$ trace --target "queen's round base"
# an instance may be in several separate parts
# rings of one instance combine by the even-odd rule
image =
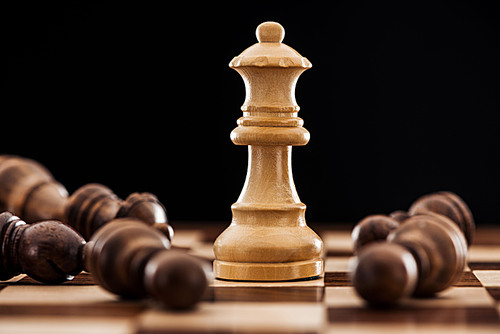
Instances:
[[[312,260],[281,263],[250,263],[230,262],[215,260],[213,264],[214,274],[216,278],[228,280],[245,281],[283,281],[305,279],[323,275],[323,259],[314,259]]]

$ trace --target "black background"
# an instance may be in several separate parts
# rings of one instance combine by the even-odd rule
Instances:
[[[279,21],[286,29],[284,42],[309,59],[314,66],[300,77],[295,94],[312,141],[307,146],[293,148],[293,170],[298,193],[308,208],[306,217],[309,222],[355,222],[367,214],[406,209],[417,196],[437,190],[453,190],[467,201],[479,224],[498,223],[500,202],[500,18],[499,1],[435,1],[252,2],[211,3],[187,1],[173,5],[121,4],[1,5],[1,76],[2,80],[0,153],[30,157],[43,163],[70,192],[91,181],[106,184],[122,198],[135,191],[154,192],[166,206],[171,220],[228,221],[231,217],[230,206],[240,194],[246,173],[247,149],[232,144],[228,136],[236,124],[244,98],[244,85],[239,75],[227,66],[230,60],[255,42],[255,27],[266,20]]]

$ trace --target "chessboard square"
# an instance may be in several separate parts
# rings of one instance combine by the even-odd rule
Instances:
[[[215,255],[213,249],[213,243],[198,243],[192,246],[194,246],[194,247],[188,251],[188,254],[211,262],[215,259]]]
[[[364,300],[360,298],[360,297],[352,286],[345,286],[339,287],[325,286],[325,293],[324,302],[328,307],[341,308],[364,308],[365,304]]]
[[[404,307],[413,309],[418,308],[427,308],[431,309],[436,308],[445,308],[449,309],[454,308],[492,308],[494,305],[494,301],[485,289],[481,287],[451,287],[438,294],[434,297],[428,298],[413,298],[405,300],[402,304]]]
[[[326,257],[324,271],[327,272],[345,272],[349,271],[349,264],[352,258],[351,256],[341,256],[337,257],[333,256]]]
[[[474,274],[470,271],[464,271],[459,281],[454,284],[453,286],[458,287],[481,287],[482,285],[481,283]]]
[[[74,334],[116,334],[133,333],[133,318],[127,317],[122,318],[114,317],[110,318],[106,317],[84,317],[74,316],[70,317],[64,316],[51,316],[47,317],[33,316],[11,316],[7,317],[0,317],[0,333],[13,333],[20,334],[27,333],[65,334],[69,333]]]
[[[353,255],[353,245],[351,239],[351,231],[327,231],[320,234],[324,243],[325,252],[327,256],[349,256]]]
[[[329,324],[326,334],[335,334],[339,333],[348,334],[357,334],[361,333],[366,334],[391,334],[414,333],[437,334],[465,334],[469,333],[480,334],[497,334],[499,330],[498,326],[494,324],[466,324],[462,323],[456,324],[426,323],[417,323],[413,322],[407,323],[402,322],[388,323],[383,324],[366,322],[366,323],[357,322],[353,323],[337,323]]]
[[[389,323],[423,324],[427,323],[446,324],[488,324],[497,325],[500,330],[500,321],[495,307],[456,307],[452,308],[440,307],[415,308],[398,306],[390,309],[380,308],[381,309],[369,308],[328,308],[327,312],[329,323],[370,323],[374,324]]]
[[[500,287],[500,271],[494,270],[475,270],[474,272],[475,276],[479,279],[483,286],[488,287]]]
[[[409,298],[401,302],[399,306],[388,309],[376,309],[368,307],[364,301],[358,296],[352,287],[327,287],[325,289],[325,302],[330,322],[406,322],[417,323],[421,321],[434,322],[444,321],[448,323],[461,322],[463,318],[470,322],[479,323],[483,322],[500,324],[494,301],[484,288],[474,287],[459,287],[451,288],[432,298]]]
[[[115,301],[119,298],[98,286],[89,286],[83,285],[79,286],[61,285],[11,285],[0,291],[0,305],[11,304],[23,304],[28,303],[32,304],[37,303],[46,305],[49,304],[64,304],[106,302]],[[32,296],[37,296],[36,300]]]
[[[237,302],[322,302],[324,295],[324,287],[220,287],[218,288],[213,288],[213,301],[218,302],[226,302],[230,301]]]
[[[195,245],[201,242],[203,236],[202,231],[198,230],[185,230],[179,229],[174,231],[174,235],[172,239],[172,247],[188,249],[192,249]]]
[[[500,287],[486,287],[486,289],[492,298],[493,298],[498,302],[500,302]],[[499,309],[500,311],[500,304],[498,304]]]
[[[496,263],[500,263],[500,245],[476,245],[474,244],[470,246],[468,256],[468,262],[483,262]]]
[[[500,262],[469,262],[468,265],[471,269],[472,271],[479,270],[496,270],[500,271]]]
[[[58,315],[77,316],[132,316],[138,314],[146,307],[144,302],[134,301],[125,301],[97,286],[75,285],[60,286],[34,285],[11,285],[0,291],[0,315],[9,316],[29,315],[36,316],[54,316]]]
[[[351,278],[350,277],[349,273],[345,272],[327,272],[326,271],[324,280],[325,282],[325,287],[330,287],[335,286],[333,287],[348,286],[352,286]]]
[[[171,312],[157,309],[144,312],[139,318],[138,333],[177,333],[181,332],[200,333],[233,333],[320,333],[324,327],[326,318],[324,307],[318,303],[235,303],[231,302],[209,303],[204,302],[199,304],[195,310],[187,312]]]

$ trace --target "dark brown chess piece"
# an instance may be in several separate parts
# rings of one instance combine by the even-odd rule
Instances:
[[[352,272],[351,276],[351,280],[358,294],[369,303],[376,306],[383,306],[392,305],[396,303],[404,297],[410,296],[413,292],[417,284],[418,272],[416,261],[408,249],[395,243],[381,242],[373,242],[361,249],[357,257],[353,258],[350,264]]]
[[[171,242],[164,234],[135,218],[118,218],[110,222],[96,232],[88,243],[72,228],[58,221],[41,221],[29,225],[9,212],[2,212],[0,216],[0,280],[6,280],[23,273],[43,283],[56,284],[70,280],[84,269],[90,271],[95,281],[105,289],[125,298],[151,298],[170,308],[183,309],[193,307],[200,299],[208,285],[209,267],[200,260],[181,252],[169,250]]]
[[[440,192],[421,197],[415,201],[408,212],[396,211],[389,216],[379,215],[369,216],[358,223],[352,234],[358,256],[352,260],[352,280],[357,293],[371,304],[378,305],[393,304],[408,296],[429,296],[448,288],[459,279],[465,267],[468,245],[471,241],[475,227],[470,210],[460,197],[450,192]],[[399,226],[387,233],[387,226],[394,227],[399,222]]]
[[[167,237],[158,231],[148,227],[135,218],[118,218],[107,224],[93,235],[85,247],[85,258],[86,268],[92,273],[95,280],[103,287],[109,291],[126,298],[141,298],[149,296],[168,307],[175,308],[190,308],[199,301],[207,287],[208,275],[203,263],[199,260],[186,254],[174,251],[168,251],[170,243]]]
[[[448,218],[437,214],[429,214],[425,215],[416,215],[409,218],[401,225],[390,233],[385,243],[373,243],[362,248],[352,266],[352,280],[355,288],[361,296],[371,304],[380,305],[395,303],[408,296],[430,296],[449,287],[459,279],[465,267],[467,254],[467,245],[463,234],[455,224]]]
[[[28,223],[50,219],[59,220],[73,227],[87,240],[98,229],[104,224],[115,218],[124,217],[135,217],[160,230],[171,240],[173,233],[173,229],[168,223],[165,208],[152,193],[133,193],[124,200],[120,199],[108,188],[99,184],[89,184],[78,189],[69,197],[64,186],[57,182],[46,168],[34,160],[13,156],[0,156],[0,211],[10,211],[21,217]]]
[[[370,215],[361,220],[354,228],[351,234],[351,238],[353,242],[354,252],[357,252],[361,248],[370,243],[380,241],[385,241],[389,233],[399,226],[399,222],[394,218],[384,215],[377,214],[379,215]]]
[[[397,223],[404,224],[407,219],[414,215],[433,213],[445,216],[452,220],[460,229],[463,233],[467,241],[468,247],[472,243],[475,230],[475,225],[472,213],[466,203],[457,194],[447,191],[441,191],[419,197],[416,201],[413,202],[408,211],[398,210],[393,212],[388,216],[380,214],[367,216],[358,223],[354,228],[351,235],[355,250],[373,241],[381,241],[385,239],[390,231],[397,226]]]
[[[0,280],[6,280],[23,273],[41,282],[53,284],[64,282],[71,279],[82,271],[82,251],[86,241],[71,228],[58,221],[44,221],[32,224],[27,224],[16,216],[9,212],[2,212],[0,216]]]
[[[467,204],[455,193],[447,191],[442,191],[422,196],[415,201],[408,210],[408,214],[412,215],[431,212],[446,216],[456,223],[463,232],[467,241],[467,244],[470,246],[473,240],[475,231],[475,223],[471,212]]]

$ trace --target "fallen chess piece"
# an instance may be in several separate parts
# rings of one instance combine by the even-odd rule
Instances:
[[[85,266],[92,274],[95,280],[102,286],[109,291],[127,298],[140,298],[148,296],[168,307],[178,309],[190,308],[198,302],[203,295],[208,285],[209,269],[201,260],[177,251],[169,251],[170,241],[162,233],[141,223],[137,219],[129,218],[119,218],[107,224],[96,232],[85,247]]]
[[[352,233],[355,251],[357,255],[351,262],[351,279],[357,293],[371,305],[392,305],[409,296],[431,296],[448,288],[459,280],[465,268],[468,248],[474,233],[475,225],[469,209],[457,195],[447,192],[441,192],[422,197],[415,201],[407,213],[398,211],[390,216],[378,215],[368,216],[357,224]]]
[[[83,264],[81,255],[86,241],[71,228],[58,221],[44,221],[33,224],[27,224],[18,217],[9,212],[1,212],[0,217],[0,280],[6,280],[23,273],[41,282],[52,284],[61,283],[71,279],[82,271]]]
[[[160,230],[171,240],[173,236],[173,229],[168,223],[165,208],[152,193],[133,193],[124,200],[117,197],[110,189],[103,185],[94,183],[82,186],[69,196],[65,187],[55,180],[52,175],[44,166],[33,160],[15,156],[4,155],[0,157],[0,211],[10,211],[29,223],[45,220],[58,220],[74,227],[87,241],[96,230],[113,219],[123,217],[132,217],[140,219],[146,224],[151,225]]]
[[[400,210],[395,211],[388,215],[377,214],[368,216],[362,219],[352,230],[351,237],[355,252],[362,247],[369,243],[376,241],[382,241],[386,239],[390,232],[413,215],[433,213],[445,216],[452,220],[462,231],[467,241],[468,247],[472,243],[475,230],[475,223],[471,211],[465,202],[457,195],[448,191],[441,191],[419,197],[416,201],[414,201],[407,212]]]
[[[23,273],[40,282],[50,284],[58,284],[72,279],[84,269],[90,272],[97,283],[107,290],[124,298],[150,298],[169,308],[182,309],[193,307],[201,298],[208,285],[209,267],[200,260],[181,252],[169,250],[171,242],[164,234],[135,218],[118,218],[105,225],[87,242],[72,228],[58,221],[53,220],[27,224],[16,216],[9,212],[2,212],[0,216],[0,280],[6,280]]]

